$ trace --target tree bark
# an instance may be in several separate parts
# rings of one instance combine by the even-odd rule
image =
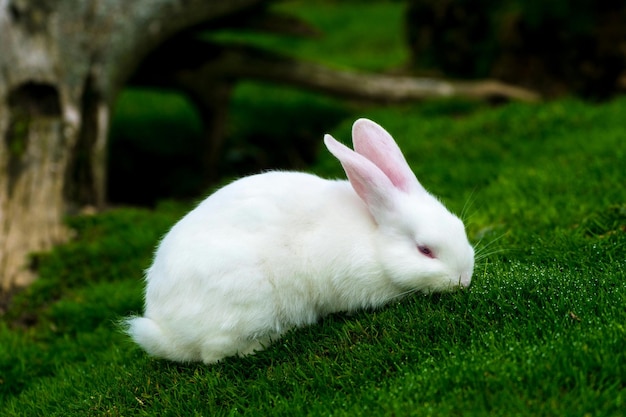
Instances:
[[[347,70],[338,70],[319,64],[294,59],[269,52],[247,47],[226,48],[218,59],[210,62],[201,69],[205,77],[219,76],[233,78],[250,78],[304,87],[346,98],[388,103],[395,103],[436,98],[459,97],[482,99],[497,98],[532,102],[539,100],[539,95],[532,91],[494,80],[481,80],[470,82],[459,82],[430,78],[365,73]]]
[[[0,0],[0,293],[27,284],[34,278],[28,267],[28,253],[47,249],[69,236],[61,220],[68,211],[86,205],[102,206],[105,200],[106,177],[105,168],[107,134],[112,104],[120,89],[144,57],[165,40],[182,31],[228,17],[241,10],[262,4],[264,0],[60,0],[53,2],[34,0]]]

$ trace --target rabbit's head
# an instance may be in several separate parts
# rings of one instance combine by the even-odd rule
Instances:
[[[474,251],[468,240],[462,221],[447,210],[441,202],[425,190],[411,170],[395,141],[382,127],[367,119],[359,119],[354,124],[352,133],[353,137],[354,151],[339,143],[327,134],[324,142],[333,155],[339,159],[354,190],[365,203],[377,226],[375,239],[379,263],[390,281],[405,291],[439,292],[470,285],[474,264]]]

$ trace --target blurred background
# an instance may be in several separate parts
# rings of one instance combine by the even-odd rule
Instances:
[[[234,50],[252,54],[267,53],[269,58],[279,62],[287,56],[286,66],[299,62],[324,65],[334,71],[354,71],[458,80],[496,79],[537,92],[545,99],[576,95],[587,100],[605,100],[626,90],[626,5],[623,1],[561,0],[547,2],[514,0],[480,0],[346,1],[268,1],[262,9],[243,10],[241,15],[217,28],[202,28],[196,32],[185,56],[216,56]],[[304,79],[296,83],[283,83],[258,74],[216,78],[214,84],[190,94],[188,89],[154,87],[154,68],[163,66],[163,47],[155,57],[149,57],[117,100],[110,136],[108,171],[108,200],[113,205],[153,205],[161,198],[197,198],[225,179],[267,169],[304,169],[315,159],[323,134],[345,118],[358,117],[359,110],[373,101],[385,103],[384,96],[365,100],[345,94],[319,92]],[[268,12],[283,18],[258,24],[254,17]],[[194,66],[175,57],[179,66]]]

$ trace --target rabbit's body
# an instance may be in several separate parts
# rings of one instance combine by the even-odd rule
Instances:
[[[164,238],[147,273],[146,308],[144,316],[128,319],[129,333],[149,354],[173,360],[215,362],[227,356],[251,353],[262,348],[291,328],[313,323],[326,314],[378,306],[409,291],[441,291],[469,284],[473,267],[473,251],[465,236],[462,223],[427,192],[392,192],[393,197],[375,195],[352,182],[328,180],[309,174],[293,172],[270,172],[243,178],[217,191],[179,221]],[[424,239],[434,241],[440,256],[421,253]],[[445,234],[459,235],[459,241],[448,244]],[[333,153],[345,152],[334,145],[326,143]],[[347,169],[349,177],[356,175]]]
[[[149,353],[175,360],[202,360],[211,362],[221,357],[259,349],[292,327],[314,323],[320,317],[329,313],[379,305],[395,294],[375,285],[384,281],[371,239],[353,241],[349,238],[362,229],[376,228],[363,203],[354,192],[347,181],[328,181],[312,175],[294,172],[270,172],[241,179],[218,191],[176,224],[162,242],[147,276],[150,284],[146,294],[147,303],[145,315],[149,332],[140,343]],[[346,258],[363,258],[357,270],[348,271],[343,266]],[[265,195],[260,205],[255,190],[265,190],[270,185],[275,192],[272,196]],[[201,332],[197,326],[198,316],[209,325]],[[356,288],[347,279],[359,279],[364,285]],[[170,279],[173,273],[186,278],[184,282]],[[235,223],[224,222],[230,218],[244,219]],[[315,199],[321,195],[328,195],[333,199]],[[356,212],[360,223],[352,222]],[[347,239],[338,240],[338,231]],[[237,340],[231,340],[230,335],[237,335]]]

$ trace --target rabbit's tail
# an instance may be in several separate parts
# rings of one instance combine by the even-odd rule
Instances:
[[[172,343],[156,322],[149,318],[143,317],[130,317],[123,321],[124,330],[127,334],[150,355],[163,358],[171,358],[177,354],[172,351]]]

